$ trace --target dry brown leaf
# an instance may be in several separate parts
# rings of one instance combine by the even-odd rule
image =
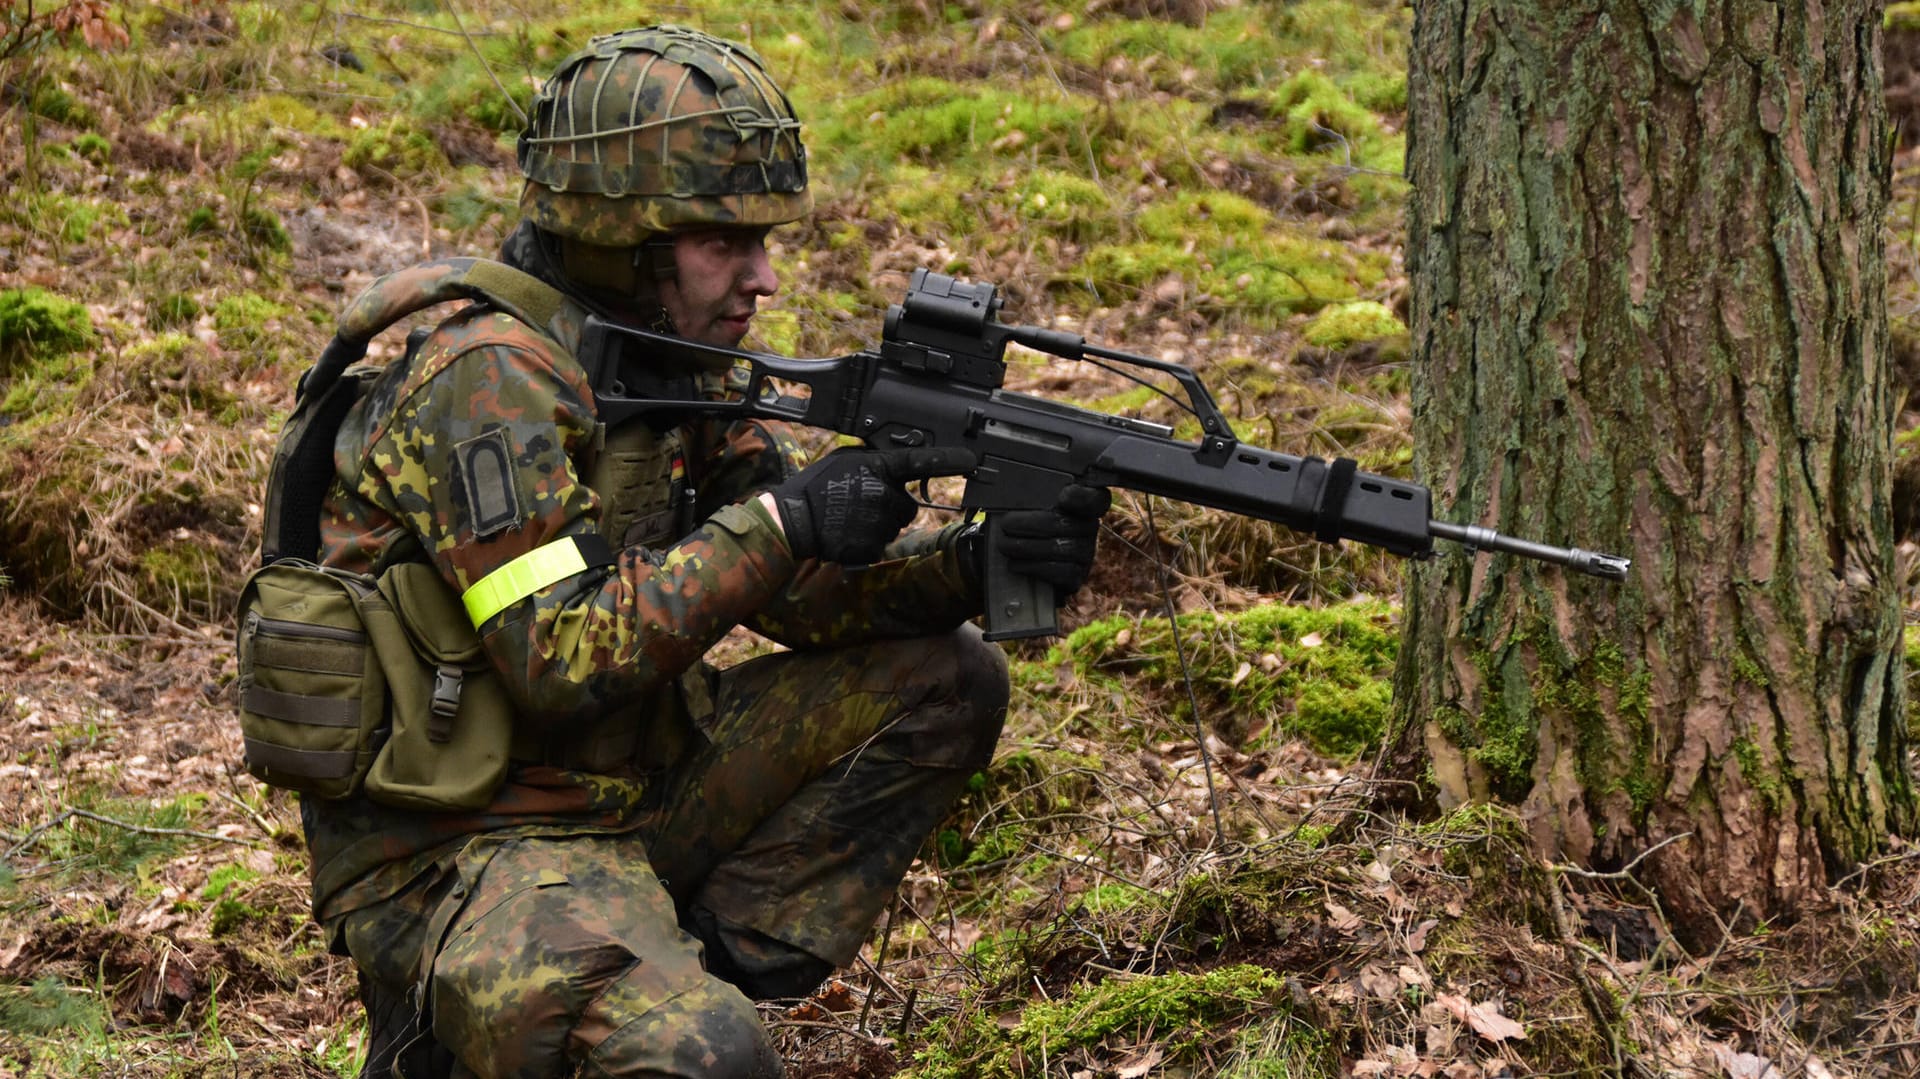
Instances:
[[[1137,1056],[1118,1065],[1115,1070],[1116,1079],[1141,1079],[1156,1067],[1164,1057],[1164,1050],[1157,1046],[1151,1046]]]
[[[1401,982],[1397,976],[1374,964],[1368,964],[1359,975],[1359,983],[1363,990],[1374,997],[1385,1000],[1394,998],[1400,992]]]
[[[1729,1079],[1782,1079],[1781,1074],[1767,1057],[1736,1051],[1722,1042],[1711,1047],[1717,1061]]]
[[[1360,927],[1363,923],[1363,919],[1349,909],[1337,903],[1328,900],[1326,906],[1330,919],[1330,926],[1339,932],[1348,933]]]
[[[28,940],[28,934],[22,933],[9,945],[0,951],[0,970],[4,970],[12,964],[18,957]]]
[[[1437,919],[1426,919],[1419,923],[1409,934],[1407,938],[1407,945],[1410,952],[1416,954],[1424,950],[1428,933],[1439,924]]]
[[[1497,1042],[1511,1038],[1518,1039],[1526,1037],[1524,1028],[1517,1022],[1501,1014],[1498,1002],[1471,1003],[1463,997],[1451,994],[1440,994],[1435,999],[1457,1018],[1487,1040]]]

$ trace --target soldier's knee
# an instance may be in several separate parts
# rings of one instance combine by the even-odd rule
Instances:
[[[969,714],[964,733],[973,745],[973,767],[983,767],[990,760],[1003,726],[1010,699],[1010,685],[1006,653],[998,644],[985,640],[977,627],[969,624],[952,634],[960,699],[969,704]]]
[[[978,627],[967,623],[951,634],[951,646],[962,696],[972,702],[976,710],[983,718],[992,720],[997,731],[999,721],[1004,718],[1010,696],[1009,668],[1006,653],[997,643],[987,641]]]
[[[915,668],[918,685],[899,687],[908,713],[900,720],[898,731],[909,739],[908,756],[921,765],[968,770],[980,769],[990,760],[1004,722],[1009,699],[1008,665],[1004,651],[996,644],[985,641],[979,629],[969,624],[948,634],[901,643],[896,646],[916,650],[919,660]]]
[[[709,1079],[780,1079],[785,1068],[752,1002],[733,987],[713,977],[686,991],[656,1004],[643,989],[647,1005],[639,1014],[623,1015],[624,983],[615,985],[594,1005],[582,1027],[613,1021],[619,1024],[584,1057],[583,1076],[666,1076]]]

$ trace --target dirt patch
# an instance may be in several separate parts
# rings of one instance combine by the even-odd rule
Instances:
[[[350,966],[327,954],[306,912],[305,857],[292,800],[263,791],[241,770],[239,740],[229,695],[233,662],[223,637],[126,639],[85,633],[45,619],[19,598],[0,596],[0,710],[0,850],[10,883],[0,894],[7,916],[0,934],[0,984],[32,985],[52,976],[74,986],[96,986],[115,1027],[158,1034],[206,1030],[214,1022],[239,1059],[240,1074],[323,1075],[311,1052],[342,1029],[354,1010]],[[0,1038],[0,1069],[32,1050]],[[209,1060],[206,1074],[234,1074],[235,1063]]]

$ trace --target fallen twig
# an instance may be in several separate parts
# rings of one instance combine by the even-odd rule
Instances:
[[[250,840],[185,829],[165,828],[136,824],[81,809],[68,808],[54,818],[34,828],[7,850],[3,858],[10,859],[33,844],[40,836],[72,818],[87,819],[134,833],[146,835],[187,837],[234,844],[259,849],[259,844]]]

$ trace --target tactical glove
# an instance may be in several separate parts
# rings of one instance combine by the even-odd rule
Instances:
[[[1001,514],[1002,539],[999,550],[1013,574],[1050,583],[1054,588],[1056,602],[1063,602],[1085,584],[1094,560],[1100,520],[1111,506],[1111,494],[1105,487],[1072,484],[1061,490],[1052,509],[1005,511]]]
[[[974,454],[959,448],[924,448],[881,451],[861,448],[842,448],[819,460],[774,489],[773,493],[789,547],[796,558],[861,565],[878,560],[884,549],[916,515],[918,505],[903,487],[907,482],[968,471],[978,462]]]

